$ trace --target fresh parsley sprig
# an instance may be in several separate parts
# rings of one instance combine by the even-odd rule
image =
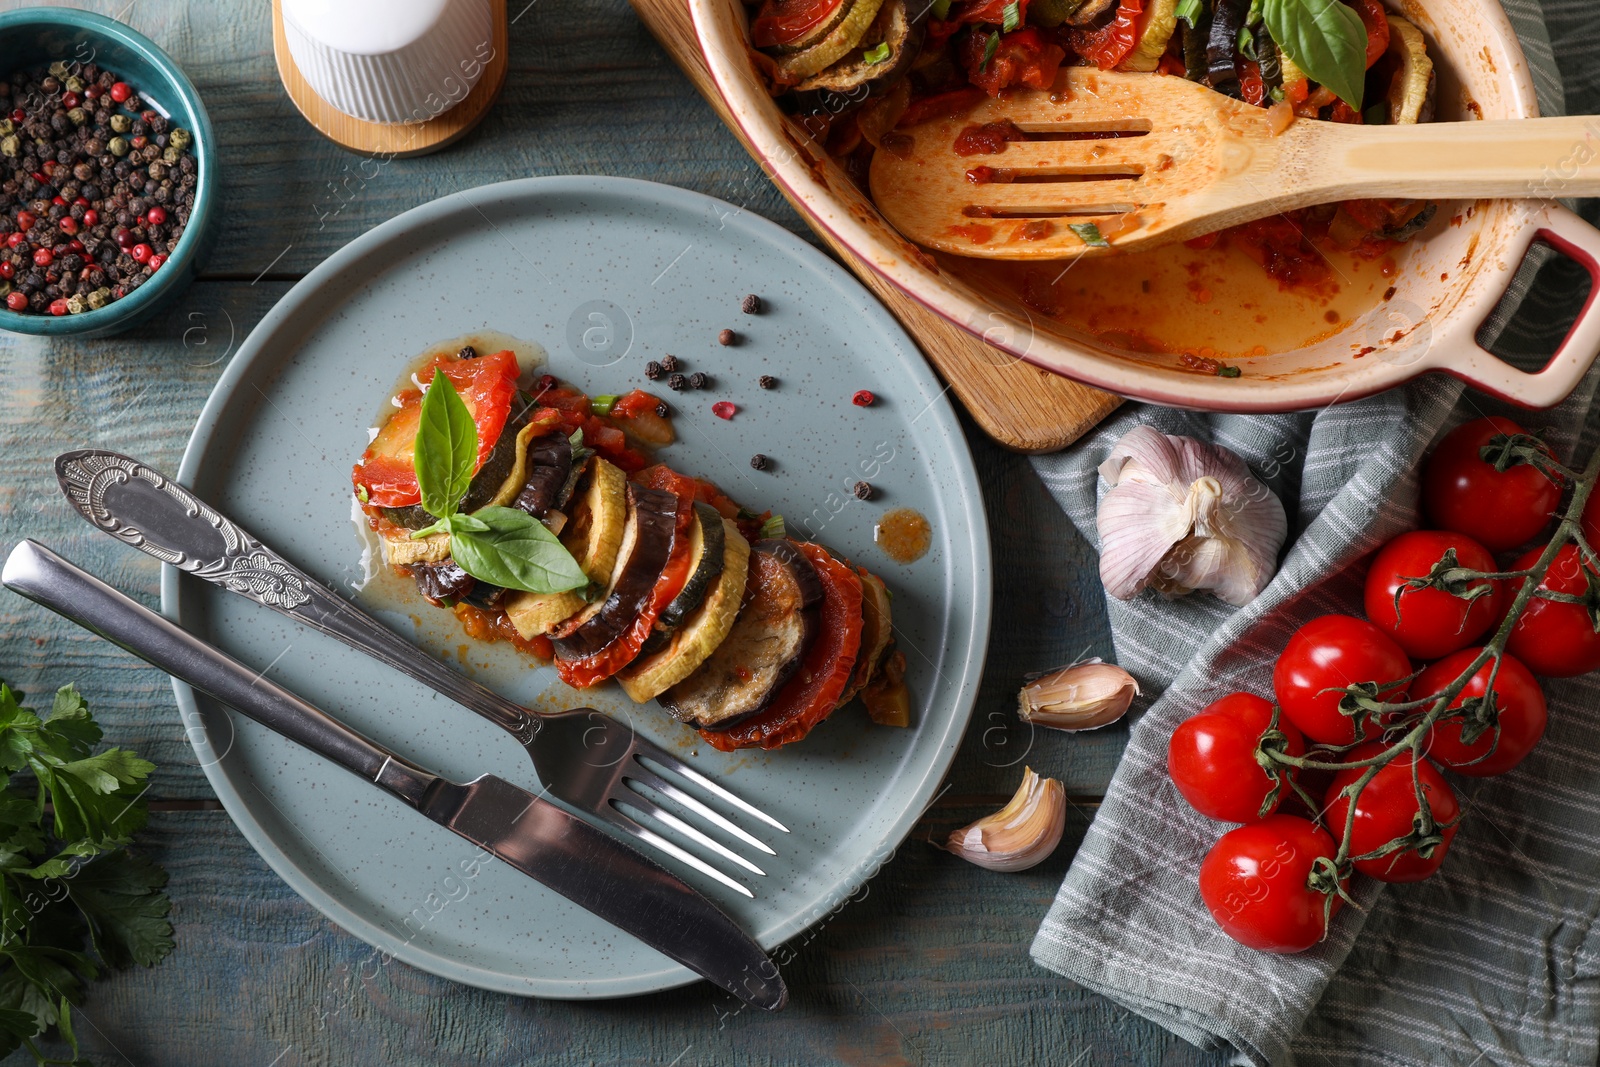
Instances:
[[[38,1064],[88,1064],[78,1056],[71,1005],[82,1002],[86,984],[106,969],[159,963],[173,948],[165,872],[149,860],[121,850],[146,823],[145,780],[154,765],[123,748],[93,752],[103,735],[76,689],[68,685],[57,692],[47,717],[21,705],[21,698],[0,681],[0,860],[0,1057],[24,1047]],[[73,1053],[70,1061],[49,1058],[34,1041],[53,1025]]]
[[[471,413],[447,376],[438,372],[423,399],[412,458],[424,509],[439,521],[410,535],[415,539],[442,532],[450,535],[452,558],[470,577],[509,589],[539,593],[561,592],[586,586],[589,580],[572,556],[544,524],[521,510],[500,506],[484,507],[470,514],[459,511],[476,470],[479,447],[478,432]]]

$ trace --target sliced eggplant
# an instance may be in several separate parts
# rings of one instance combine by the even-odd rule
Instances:
[[[1208,57],[1209,31],[1212,19],[1210,3],[1204,3],[1193,24],[1185,21],[1182,31],[1182,49],[1185,65],[1185,77],[1191,81],[1204,82],[1209,72]]]
[[[923,23],[914,18],[906,0],[884,0],[877,16],[855,47],[840,60],[793,87],[801,111],[837,110],[864,101],[875,86],[887,84],[907,71],[921,48]],[[887,45],[889,55],[874,62],[868,60],[868,53]]]
[[[494,501],[519,465],[521,452],[526,443],[519,439],[527,424],[519,423],[513,426],[509,420],[490,454],[471,481],[468,492],[459,509],[465,512],[474,511]],[[385,517],[396,525],[411,529],[421,529],[433,524],[437,519],[419,504],[406,507],[382,509]]]
[[[677,497],[670,493],[629,483],[626,488],[628,507],[622,545],[607,591],[552,636],[558,658],[570,660],[591,656],[613,642],[633,623],[666,565],[674,545],[677,516]]]
[[[863,628],[858,657],[851,677],[837,705],[842,707],[858,694],[872,679],[878,670],[893,635],[890,595],[882,580],[864,569],[856,567],[862,583],[862,602]]]
[[[1420,30],[1407,20],[1391,14],[1387,16],[1390,28],[1388,51],[1397,59],[1398,65],[1390,84],[1387,96],[1389,123],[1393,125],[1429,122],[1433,117],[1436,93],[1436,77],[1433,64],[1427,53],[1425,40]]]
[[[447,558],[440,562],[428,562],[415,564],[410,569],[411,575],[424,597],[434,602],[459,600],[471,592],[477,580],[464,572],[453,560]]]
[[[677,718],[702,729],[724,729],[763,709],[799,668],[818,630],[823,588],[811,562],[787,539],[763,539],[752,545],[744,604],[726,637],[697,670],[659,696],[660,703]]]
[[[1235,62],[1237,57],[1239,36],[1248,12],[1249,0],[1216,0],[1207,40],[1205,84],[1218,91],[1237,97],[1240,91]]]
[[[723,546],[721,553],[723,563],[701,603],[672,635],[660,635],[665,641],[658,650],[642,655],[617,675],[619,683],[633,700],[640,703],[647,702],[687,678],[724,644],[739,616],[750,568],[750,547],[733,521],[712,512],[720,532],[716,538]]]
[[[835,20],[830,29],[815,42],[797,51],[775,57],[774,64],[779,75],[786,83],[797,83],[820,73],[849,54],[860,42],[875,20],[885,0],[846,0],[847,11],[843,18]]]
[[[529,441],[526,452],[526,476],[522,484],[508,505],[522,510],[534,517],[543,519],[552,507],[559,507],[557,500],[572,471],[572,450],[570,440],[564,432],[557,429]]]
[[[683,588],[661,612],[656,622],[657,630],[670,631],[676,629],[703,603],[723,571],[726,542],[724,519],[712,506],[697,501],[694,505],[694,521],[691,527],[690,572]]]

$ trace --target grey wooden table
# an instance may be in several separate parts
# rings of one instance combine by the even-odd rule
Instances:
[[[1030,736],[1011,711],[1021,675],[1109,647],[1093,562],[1022,459],[997,448],[968,426],[999,558],[995,622],[983,692],[947,790],[882,872],[836,915],[792,945],[791,1007],[775,1018],[730,1014],[730,999],[704,986],[625,1002],[542,1002],[484,993],[388,962],[304,904],[256,856],[218,805],[185,740],[167,677],[16,597],[0,592],[0,676],[37,696],[76,681],[115,742],[155,760],[151,825],[139,844],[170,871],[177,949],[164,964],[95,984],[76,1027],[97,1064],[292,1067],[317,1064],[909,1063],[1200,1064],[1214,1061],[1160,1029],[1033,966],[1026,949],[1123,746],[1126,730]],[[651,179],[726,197],[810,236],[620,0],[511,0],[511,71],[499,104],[476,131],[441,155],[374,166],[322,139],[298,116],[276,80],[266,0],[118,0],[83,4],[123,19],[173,54],[201,90],[217,129],[225,188],[221,241],[203,276],[166,315],[121,339],[60,343],[0,335],[0,548],[34,536],[151,605],[157,604],[158,565],[86,528],[57,496],[49,460],[62,449],[95,445],[118,448],[174,470],[204,398],[249,330],[298,278],[354,236],[410,207],[477,184],[535,174],[600,173]],[[1066,842],[1049,862],[1025,874],[997,875],[963,864],[929,844],[1005,800],[1025,763],[1064,781],[1075,802]]]

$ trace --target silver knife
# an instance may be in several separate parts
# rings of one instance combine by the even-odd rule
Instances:
[[[379,786],[426,816],[752,1005],[774,1011],[786,1004],[787,990],[778,970],[758,945],[716,906],[677,877],[633,849],[534,794],[491,774],[460,784],[431,773],[361,735],[319,709],[30,539],[14,547],[0,575],[4,586],[72,620],[258,722]]]

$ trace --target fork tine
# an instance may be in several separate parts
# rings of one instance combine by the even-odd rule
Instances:
[[[776,856],[777,852],[766,844],[673,783],[659,776],[641,762],[639,766],[642,770],[635,770],[628,776],[645,784],[677,802],[728,834],[769,855]]]
[[[597,813],[619,828],[748,898],[754,899],[754,894],[749,888],[730,877],[714,866],[704,861],[639,823],[618,808],[614,799],[605,809]]]
[[[664,769],[690,781],[723,801],[785,833],[790,833],[789,829],[775,818],[709,779],[689,765],[653,745],[645,746],[641,737],[639,747],[635,753],[635,758],[647,758],[660,765]]]
[[[683,820],[676,815],[635,790],[622,802],[637,806],[646,814],[654,817],[667,826],[693,841],[697,844],[760,877],[765,877],[766,872],[750,861]]]

